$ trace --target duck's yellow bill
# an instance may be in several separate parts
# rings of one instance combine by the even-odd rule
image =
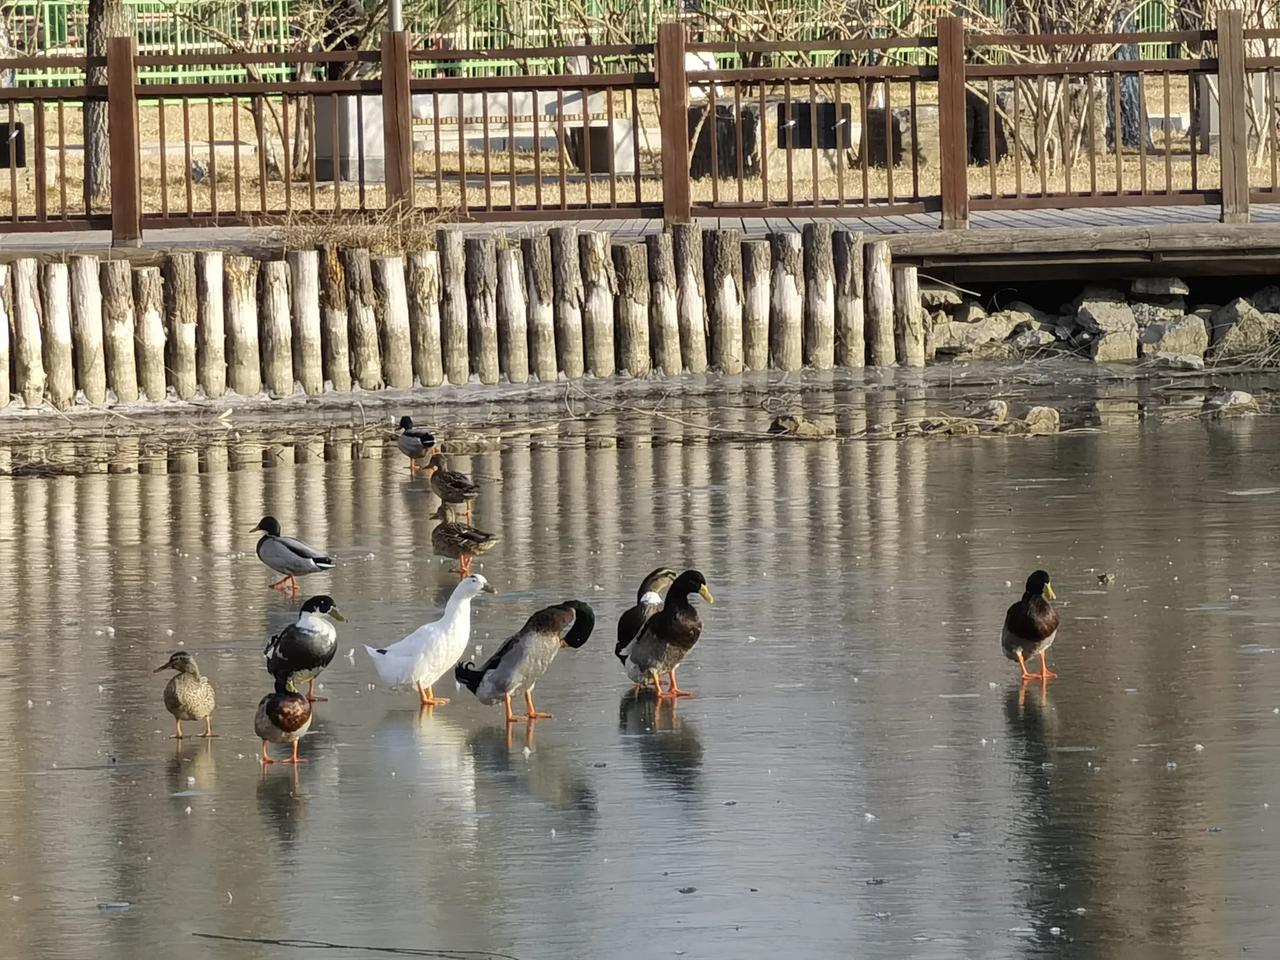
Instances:
[[[1051,600],[1056,599],[1056,595],[1050,583],[1045,585],[1045,593],[1047,597]]]
[[[346,622],[345,616],[341,614],[337,607],[335,606],[331,608],[329,615],[333,620],[340,622]]]
[[[714,599],[708,587],[705,584],[699,588],[699,595],[709,604],[714,604]]]

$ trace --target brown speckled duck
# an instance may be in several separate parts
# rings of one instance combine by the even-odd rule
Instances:
[[[471,502],[479,495],[479,487],[463,473],[447,469],[446,462],[442,454],[437,452],[432,456],[428,466],[431,488],[444,504],[451,505],[465,504],[465,516],[469,520],[471,516]]]
[[[183,739],[182,723],[184,721],[205,721],[205,731],[200,736],[208,738],[216,736],[211,730],[211,715],[215,707],[215,694],[211,682],[199,672],[196,662],[190,654],[184,651],[179,651],[172,654],[168,661],[153,671],[157,673],[167,670],[177,670],[176,675],[170,679],[164,690],[164,702],[169,713],[175,718],[176,728],[175,739]]]
[[[499,539],[496,534],[485,532],[457,519],[455,514],[447,504],[442,504],[433,517],[440,521],[432,532],[432,544],[434,552],[440,556],[458,560],[459,564],[455,571],[459,573],[460,579],[471,575],[472,562],[475,556],[486,553],[496,545]]]

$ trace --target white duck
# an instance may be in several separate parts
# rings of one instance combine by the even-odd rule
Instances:
[[[412,685],[417,689],[423,706],[434,706],[449,703],[448,699],[434,697],[433,685],[462,658],[469,645],[471,624],[471,600],[482,592],[497,593],[482,575],[472,575],[460,581],[448,600],[442,619],[423,625],[400,641],[386,648],[377,649],[364,646],[383,682],[394,688]]]

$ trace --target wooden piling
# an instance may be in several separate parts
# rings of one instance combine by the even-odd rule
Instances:
[[[70,258],[69,265],[71,289],[72,329],[77,382],[87,401],[92,404],[103,404],[106,399],[106,376],[103,349],[103,316],[99,258],[91,255],[77,255]]]
[[[439,309],[440,291],[439,257],[435,251],[420,250],[409,253],[407,295],[414,370],[420,385],[432,387],[439,386],[444,379],[441,345],[441,321]]]
[[[923,367],[925,363],[923,312],[921,307],[917,272],[916,266],[898,266],[893,269],[895,332],[895,342],[898,356],[902,365],[908,367]]]
[[[346,296],[346,284],[339,251],[335,245],[323,245],[320,250],[319,269],[323,375],[336,392],[350,392],[352,385],[349,340],[349,315]]]
[[[610,236],[604,231],[586,231],[579,236],[579,249],[584,292],[583,311],[584,350],[587,368],[593,377],[602,378],[612,376],[615,370],[614,323],[614,301],[617,294],[617,282],[610,247]]]
[[[679,376],[682,370],[677,282],[674,261],[673,238],[668,232],[646,237],[647,266],[650,285],[650,338],[654,365],[666,376]]]
[[[481,384],[493,384],[499,381],[498,345],[496,305],[497,271],[495,242],[492,236],[468,238],[465,242],[466,274],[466,292],[475,347],[477,371]]]
[[[138,400],[139,394],[134,344],[135,332],[134,302],[132,287],[132,271],[127,260],[108,260],[101,264],[100,276],[103,302],[104,334],[105,355],[108,385],[118,402],[132,402]]]
[[[864,262],[863,235],[859,232],[839,230],[833,234],[833,258],[835,289],[836,364],[847,367],[864,367],[866,359],[866,348],[864,330],[864,293],[863,270]]]
[[[530,365],[540,382],[555,382],[558,374],[558,363],[556,354],[555,319],[552,258],[550,236],[538,235],[521,240],[527,308],[527,324]]]
[[[621,243],[613,245],[612,253],[617,289],[615,304],[617,359],[622,370],[634,377],[647,376],[651,371],[649,333],[650,293],[646,246],[640,243]]]
[[[529,375],[529,341],[524,269],[520,247],[510,246],[499,250],[497,256],[497,314],[500,369],[511,383],[526,383]]]
[[[133,275],[135,310],[135,360],[140,389],[149,401],[160,401],[166,397],[166,381],[164,351],[165,341],[163,302],[163,290],[160,268],[152,266],[138,267]]]
[[[696,224],[675,224],[672,229],[672,241],[677,290],[677,315],[681,344],[683,365],[691,373],[704,373],[707,367],[706,314],[706,298],[703,265],[703,244],[701,228]]]
[[[804,224],[802,236],[805,275],[804,330],[804,356],[806,364],[818,370],[828,370],[834,366],[835,317],[835,291],[833,253],[833,226],[828,222],[817,221]]]
[[[197,330],[197,367],[199,382],[206,396],[212,400],[225,395],[227,379],[225,345],[224,278],[224,260],[221,252],[208,251],[196,254],[197,293],[198,297]]]
[[[893,365],[895,361],[893,292],[892,287],[891,253],[889,245],[886,241],[876,241],[866,246],[866,267],[865,280],[867,293],[866,308],[866,337],[868,341],[868,360],[874,365]]]
[[[470,375],[468,355],[468,313],[466,295],[466,276],[465,245],[462,233],[454,228],[438,231],[437,238],[440,273],[440,316],[444,372],[452,384],[466,384]]]
[[[407,389],[413,386],[413,357],[405,280],[405,264],[402,255],[376,257],[373,262],[373,278],[378,307],[377,315],[381,338],[383,376],[387,386],[398,389]]]
[[[0,264],[0,409],[9,406],[11,394],[10,371],[11,349],[10,335],[12,311],[10,307],[11,299],[10,269],[8,265]]]
[[[572,227],[555,227],[550,232],[553,273],[553,296],[555,336],[559,369],[569,380],[582,377],[585,368],[582,321],[582,310],[584,291],[579,262],[577,229]]]
[[[46,398],[57,409],[66,409],[74,403],[75,383],[72,355],[71,320],[69,278],[67,264],[59,262],[51,262],[43,265],[41,273],[43,362],[46,373]]]
[[[14,387],[22,396],[27,407],[38,407],[43,401],[46,381],[43,357],[41,327],[41,304],[38,275],[38,262],[32,258],[20,258],[12,264],[13,292],[13,345],[15,380]]]
[[[377,390],[383,388],[383,381],[370,254],[366,248],[344,248],[339,254],[344,276],[349,332],[352,377],[362,390]]]
[[[770,326],[772,364],[775,368],[787,371],[799,370],[802,364],[803,270],[803,259],[800,233],[775,233],[770,236],[772,274],[771,285]]]
[[[711,348],[711,363],[723,374],[735,375],[743,372],[744,364],[742,235],[736,229],[713,230],[708,234],[704,252],[704,265],[708,302],[708,325]]]
[[[166,259],[164,267],[164,292],[165,314],[167,323],[165,361],[176,396],[183,401],[194,396],[197,386],[197,353],[198,299],[195,255],[191,253],[173,253]]]
[[[289,301],[289,268],[285,261],[272,260],[261,263],[259,282],[259,313],[261,329],[261,361],[262,375],[267,390],[274,396],[289,397],[294,393],[292,325]]]
[[[242,397],[256,396],[262,390],[257,309],[257,286],[258,268],[253,259],[246,256],[232,255],[224,258],[225,317],[227,341],[228,384],[231,390]]]
[[[743,264],[743,354],[745,366],[751,370],[763,370],[768,368],[769,358],[769,332],[771,255],[769,242],[764,240],[743,241],[741,252]]]
[[[290,285],[290,314],[292,341],[291,347],[294,380],[301,385],[306,395],[313,396],[323,394],[324,384],[321,315],[320,309],[319,254],[314,250],[291,250],[287,255]]]

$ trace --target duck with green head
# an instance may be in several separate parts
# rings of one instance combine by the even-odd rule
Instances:
[[[417,462],[429,457],[435,452],[435,439],[432,433],[426,429],[414,426],[412,419],[408,416],[403,416],[399,422],[400,433],[398,437],[398,449],[409,458],[411,475],[423,466]]]
[[[653,683],[658,698],[665,699],[693,695],[694,691],[684,690],[677,686],[676,671],[701,636],[702,620],[688,599],[696,593],[709,604],[715,602],[704,577],[698,570],[685,570],[669,587],[662,608],[651,617],[626,649],[618,653],[631,680],[638,684]],[[663,690],[661,677],[665,672],[669,680],[669,689]]]
[[[1047,571],[1037,570],[1028,577],[1023,596],[1008,608],[1002,629],[1001,644],[1006,657],[1019,663],[1023,680],[1036,679],[1046,681],[1057,676],[1048,670],[1044,655],[1054,642],[1059,624],[1059,614],[1048,601],[1056,598]],[[1040,657],[1040,672],[1032,673],[1027,670],[1026,661],[1037,655]]]

